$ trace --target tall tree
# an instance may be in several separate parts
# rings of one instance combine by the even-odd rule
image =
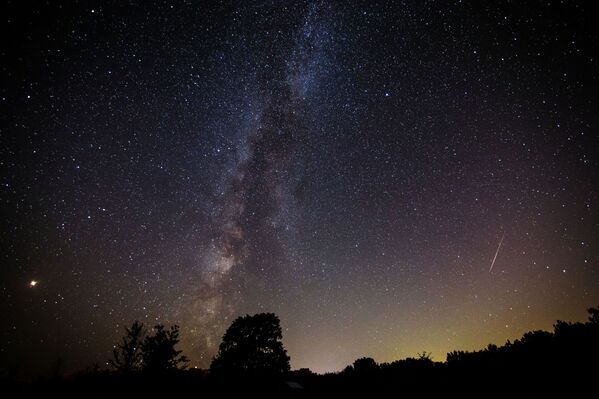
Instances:
[[[138,370],[141,365],[141,345],[145,334],[142,323],[135,321],[130,328],[125,327],[126,334],[123,337],[121,343],[116,345],[113,350],[113,358],[107,362],[118,371],[123,373],[127,373]]]
[[[160,373],[180,369],[184,369],[188,360],[185,356],[181,355],[182,351],[175,348],[179,341],[179,326],[175,325],[170,327],[170,329],[166,329],[164,325],[156,325],[153,330],[155,335],[146,336],[142,344],[142,369],[147,372],[154,373]]]
[[[238,317],[230,326],[225,333],[217,355],[213,360],[211,366],[211,371],[215,372],[224,371],[231,373],[272,374],[279,374],[289,371],[290,367],[289,363],[290,359],[282,343],[282,331],[278,317],[272,313],[262,313],[251,316]]]

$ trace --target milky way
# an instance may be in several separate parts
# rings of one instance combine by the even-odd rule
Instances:
[[[386,362],[427,351],[438,361],[455,349],[475,349],[517,338],[526,331],[551,328],[555,320],[582,320],[587,307],[599,305],[599,193],[597,36],[592,6],[581,2],[385,2],[329,1],[135,2],[108,1],[97,3],[3,4],[0,103],[0,201],[2,205],[0,289],[0,370],[16,366],[30,374],[46,373],[59,356],[72,371],[96,363],[104,365],[125,327],[137,319],[149,326],[160,323],[181,325],[181,348],[195,367],[207,367],[227,326],[236,316],[271,311],[279,316],[292,368],[308,367],[319,372],[339,370],[364,355]]]
[[[293,161],[303,142],[309,139],[310,131],[301,123],[309,92],[317,83],[327,56],[324,47],[328,38],[325,24],[317,19],[322,15],[324,5],[315,3],[306,8],[305,15],[298,27],[275,39],[283,42],[280,51],[266,57],[268,65],[260,65],[270,71],[265,77],[260,69],[253,73],[255,95],[259,100],[259,106],[249,128],[243,132],[233,162],[214,195],[217,199],[205,245],[201,251],[199,262],[200,280],[194,282],[196,291],[191,299],[192,304],[184,303],[183,312],[202,327],[197,330],[201,337],[194,337],[196,347],[202,338],[206,340],[206,347],[200,346],[200,352],[213,352],[225,325],[238,311],[236,304],[248,295],[247,290],[255,290],[257,286],[274,291],[279,273],[291,273],[292,261],[289,253],[294,225],[294,210],[301,171]]]

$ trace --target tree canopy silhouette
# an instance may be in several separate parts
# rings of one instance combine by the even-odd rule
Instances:
[[[127,373],[139,370],[141,365],[141,347],[145,334],[142,323],[135,321],[130,328],[125,327],[126,333],[123,337],[121,343],[116,345],[113,350],[113,358],[107,362],[118,371],[123,373]]]
[[[378,369],[378,365],[374,359],[369,357],[363,357],[354,361],[353,366],[353,370],[356,372],[361,373],[365,373],[372,372]]]
[[[185,369],[185,364],[189,361],[186,357],[181,355],[182,350],[178,350],[174,347],[179,343],[179,326],[175,325],[167,329],[162,325],[156,325],[154,328],[154,335],[146,336],[142,344],[142,369],[147,372],[154,373],[161,373],[179,369]]]
[[[282,343],[282,332],[279,319],[274,313],[262,313],[251,316],[238,317],[230,326],[225,333],[217,355],[213,360],[210,368],[212,372],[244,373],[268,375],[285,373],[290,370],[289,357]]]

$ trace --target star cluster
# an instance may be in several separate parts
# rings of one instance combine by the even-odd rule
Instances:
[[[304,1],[148,2],[89,2],[35,4],[25,10],[18,1],[3,4],[0,104],[0,201],[2,205],[0,303],[0,365],[43,371],[60,355],[73,370],[108,359],[112,346],[130,322],[180,324],[183,350],[197,367],[207,367],[227,326],[237,315],[270,311],[280,316],[293,368],[308,367],[318,372],[338,370],[363,355],[385,362],[429,350],[438,361],[453,349],[473,349],[519,337],[525,331],[550,328],[555,319],[584,319],[585,308],[599,303],[598,65],[592,6],[579,2],[360,2]]]

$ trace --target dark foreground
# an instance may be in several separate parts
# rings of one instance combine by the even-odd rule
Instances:
[[[485,367],[476,370],[469,368],[451,369],[444,365],[435,364],[426,371],[411,371],[399,373],[381,370],[368,375],[354,375],[345,373],[326,375],[311,375],[307,373],[293,373],[286,378],[232,378],[218,379],[192,372],[184,372],[160,378],[134,377],[125,378],[107,374],[79,376],[75,378],[51,381],[41,381],[26,384],[5,382],[2,397],[69,398],[287,398],[388,397],[508,398],[515,397],[537,398],[558,397],[597,397],[597,366],[594,362],[587,367],[574,367],[569,369],[570,363],[551,370],[545,368],[541,371],[532,370],[525,364],[515,368]]]
[[[434,362],[425,354],[416,359],[410,358],[389,363],[378,364],[368,358],[359,359],[340,373],[319,375],[304,369],[280,375],[233,375],[225,373],[216,374],[194,369],[151,374],[139,372],[124,374],[106,370],[92,369],[72,375],[22,382],[15,376],[4,373],[1,378],[0,397],[71,398],[271,398],[398,397],[496,398],[599,397],[599,309],[590,309],[591,315],[587,323],[569,323],[558,321],[554,327],[554,332],[536,331],[527,333],[520,339],[500,347],[490,345],[484,350],[473,352],[453,352],[447,355],[447,362]]]

